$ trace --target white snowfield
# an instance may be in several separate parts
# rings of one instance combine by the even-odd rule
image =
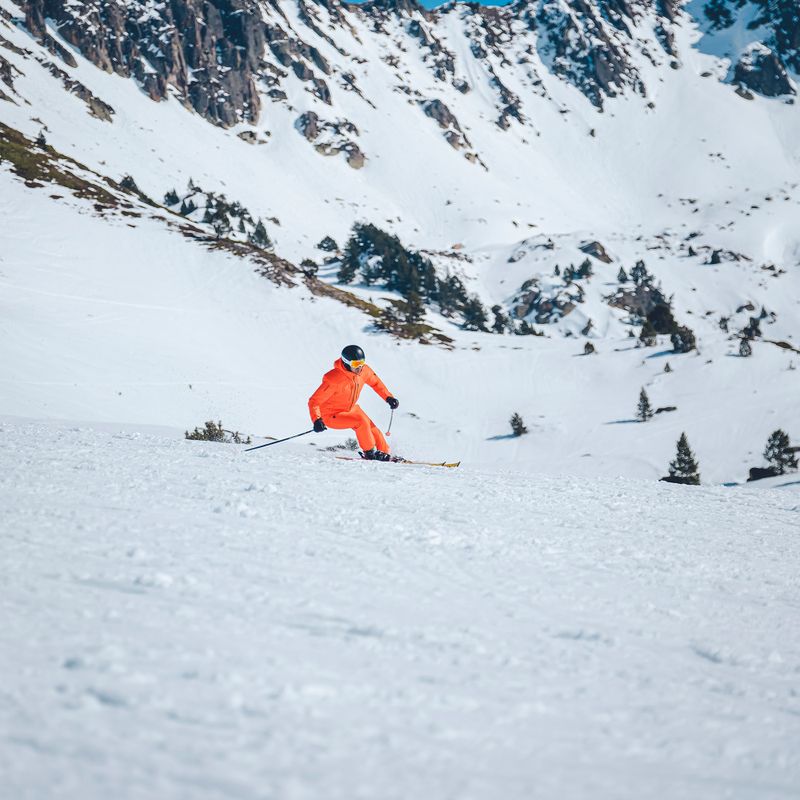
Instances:
[[[684,487],[631,480],[543,476],[464,465],[457,470],[339,461],[313,436],[247,454],[238,446],[184,441],[177,435],[6,420],[0,423],[0,528],[3,532],[0,654],[0,773],[6,798],[116,798],[494,799],[567,798],[793,798],[800,789],[799,492],[790,475],[775,489]]]

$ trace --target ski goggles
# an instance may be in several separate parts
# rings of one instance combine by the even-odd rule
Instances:
[[[366,364],[365,359],[357,359],[349,360],[342,358],[343,362],[347,364],[351,369],[357,369],[365,366]]]

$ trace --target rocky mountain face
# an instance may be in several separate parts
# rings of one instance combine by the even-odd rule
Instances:
[[[226,126],[259,117],[260,103],[255,80],[265,68],[262,58],[267,34],[258,3],[253,0],[224,0],[212,3],[201,0],[155,3],[139,0],[75,3],[58,0],[31,0],[23,4],[26,28],[39,39],[50,36],[44,20],[52,20],[61,36],[101,69],[135,79],[153,100],[164,99],[171,87],[185,103],[213,122]]]
[[[361,64],[365,36],[384,43],[383,61],[396,70],[397,89],[406,93],[442,128],[447,143],[477,161],[458,122],[458,109],[405,83],[402,63],[408,52],[417,51],[437,83],[452,85],[464,96],[473,88],[468,76],[476,64],[486,71],[496,94],[496,124],[504,130],[529,118],[516,85],[543,94],[542,72],[548,71],[579,90],[601,111],[608,99],[629,91],[647,98],[648,90],[640,70],[643,63],[680,69],[680,56],[675,43],[675,26],[685,14],[680,0],[520,0],[504,8],[451,3],[429,12],[411,0],[377,0],[359,5],[333,0],[297,0],[291,4],[274,0],[92,0],[80,4],[66,0],[24,0],[21,4],[26,28],[69,63],[73,55],[57,42],[57,34],[101,69],[135,79],[154,101],[171,94],[215,124],[226,127],[258,120],[263,98],[288,104],[287,78],[294,75],[324,106],[335,106],[337,92],[352,92],[374,104],[361,90],[351,65]],[[800,72],[800,11],[795,0],[710,0],[703,8],[702,24],[720,32],[734,25],[744,13],[756,14],[749,26],[763,36],[742,53],[733,70],[732,81],[767,96],[794,94],[791,72]],[[343,122],[304,118],[297,128],[325,154],[343,153],[354,168],[363,163],[357,143],[340,129]],[[447,37],[460,27],[470,50],[457,55]],[[316,132],[327,129],[330,136],[319,142]]]
[[[704,5],[704,13],[714,31],[725,32],[740,23],[754,37],[741,54],[733,69],[733,81],[741,88],[746,88],[769,97],[796,94],[795,88],[788,74],[800,72],[800,5],[794,0],[711,0]]]

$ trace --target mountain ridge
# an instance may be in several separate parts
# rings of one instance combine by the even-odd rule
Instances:
[[[73,4],[59,0],[23,0],[24,26],[41,41],[52,41],[45,22],[50,19],[61,37],[102,70],[134,78],[153,100],[165,99],[169,87],[187,105],[214,123],[228,128],[238,122],[256,122],[263,107],[259,85],[266,86],[273,101],[286,100],[281,85],[289,70],[325,104],[332,105],[330,82],[334,69],[318,47],[305,41],[315,36],[344,56],[358,44],[352,20],[366,23],[372,35],[387,34],[386,23],[399,24],[407,37],[429,51],[437,81],[453,79],[458,60],[435,35],[451,16],[459,18],[470,41],[471,54],[491,72],[502,101],[500,125],[507,128],[508,116],[523,120],[519,97],[508,90],[485,57],[490,51],[507,66],[506,45],[534,36],[533,45],[528,46],[534,70],[545,69],[579,89],[599,111],[607,100],[629,90],[647,97],[647,88],[630,55],[636,49],[655,64],[667,61],[672,68],[680,68],[680,54],[676,48],[674,26],[680,21],[704,22],[673,0],[520,0],[502,8],[455,2],[428,11],[411,0],[381,0],[365,3],[259,0],[227,0],[214,3],[185,0],[155,6],[142,0]],[[754,25],[767,28],[767,40],[738,55],[733,78],[738,85],[772,96],[797,92],[787,70],[800,71],[800,22],[788,3],[761,3]],[[751,5],[731,3],[708,2],[701,10],[712,31],[730,28]],[[637,34],[641,24],[649,24],[662,53],[642,44]],[[297,9],[296,25],[286,14],[291,5]],[[344,47],[334,39],[345,36]]]

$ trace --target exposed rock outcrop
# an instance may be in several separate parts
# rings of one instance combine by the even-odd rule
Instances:
[[[115,112],[113,108],[96,96],[82,83],[72,78],[65,72],[57,67],[53,64],[48,62],[43,64],[50,72],[53,76],[60,79],[65,89],[70,93],[76,96],[86,104],[87,108],[92,115],[97,118],[104,121],[111,122]]]
[[[359,147],[349,136],[358,136],[358,130],[355,125],[347,120],[338,120],[334,122],[322,120],[315,112],[307,112],[298,118],[295,125],[298,130],[314,147],[317,152],[326,156],[333,156],[343,153],[346,158],[348,165],[354,169],[360,169],[365,165],[366,157]]]
[[[511,307],[513,315],[516,319],[525,320],[531,319],[538,324],[545,324],[555,322],[573,311],[578,303],[583,302],[583,291],[580,286],[574,285],[568,288],[563,285],[546,287],[537,279],[530,279],[524,283],[512,300]]]
[[[759,43],[750,47],[740,59],[734,69],[734,82],[762,95],[769,97],[775,97],[785,95],[796,94],[783,64],[776,54],[765,45]]]
[[[265,45],[264,27],[257,0],[228,0],[213,2],[201,0],[173,0],[169,3],[154,4],[145,0],[91,0],[79,4],[58,0],[28,0],[24,3],[26,25],[33,35],[45,42],[52,39],[44,20],[50,19],[57,25],[59,34],[93,63],[106,71],[135,78],[154,101],[165,98],[171,86],[183,102],[216,124],[230,126],[240,121],[256,121],[261,105],[255,83]],[[70,63],[75,65],[73,56],[56,42],[58,52]]]
[[[586,254],[591,256],[602,262],[607,264],[612,263],[613,259],[608,254],[604,246],[598,241],[584,242],[580,247],[580,250]]]

